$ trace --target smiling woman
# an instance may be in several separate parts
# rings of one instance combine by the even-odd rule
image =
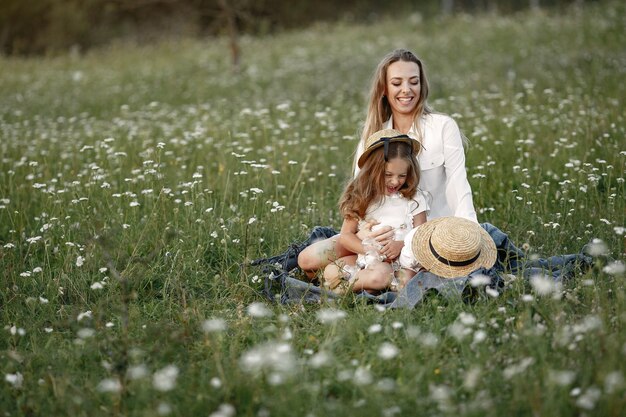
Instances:
[[[378,65],[373,77],[369,97],[366,119],[356,153],[354,163],[354,177],[360,172],[360,159],[367,148],[366,143],[368,138],[381,129],[393,129],[419,142],[421,149],[416,155],[420,169],[419,189],[426,195],[430,208],[428,219],[449,216],[461,217],[477,222],[471,191],[465,167],[464,140],[456,123],[451,117],[433,111],[427,104],[429,89],[423,63],[412,52],[405,49],[397,49],[385,56]],[[302,251],[298,258],[298,264],[310,278],[314,278],[319,270],[338,259],[351,254],[335,236],[313,244]],[[381,253],[389,252],[393,256],[398,245],[391,232],[385,233],[381,230],[371,235],[382,247]]]

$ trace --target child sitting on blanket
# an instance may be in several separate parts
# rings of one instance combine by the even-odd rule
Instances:
[[[347,184],[340,201],[340,210],[344,218],[338,242],[352,253],[339,259],[325,268],[323,278],[326,286],[337,293],[349,289],[356,292],[363,291],[379,291],[390,287],[403,274],[396,261],[404,244],[404,237],[410,230],[426,221],[427,206],[423,195],[418,188],[419,178],[419,169],[415,155],[419,150],[419,142],[393,129],[386,129],[375,133],[368,138],[365,151],[358,160],[358,164],[361,169],[356,177]],[[391,226],[394,230],[394,239],[382,248],[372,239],[361,240],[357,235],[359,225],[370,224],[361,220],[372,219],[378,223],[376,227]]]

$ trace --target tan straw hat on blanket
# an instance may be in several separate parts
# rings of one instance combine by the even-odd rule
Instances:
[[[417,261],[426,269],[435,274],[445,278],[452,278],[464,276],[481,267],[490,268],[496,263],[497,250],[494,242],[490,235],[477,223],[460,217],[440,217],[427,222],[418,227],[412,240],[412,251]]]

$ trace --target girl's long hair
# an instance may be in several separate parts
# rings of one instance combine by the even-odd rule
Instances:
[[[345,218],[363,219],[369,206],[381,202],[385,194],[386,187],[385,182],[386,162],[384,158],[384,148],[381,146],[370,154],[357,176],[348,182],[340,199],[339,206],[341,214]],[[405,160],[408,164],[406,181],[399,191],[402,196],[411,200],[416,194],[420,178],[420,172],[417,160],[411,149],[410,145],[405,142],[390,142],[388,150],[388,161],[399,158]]]

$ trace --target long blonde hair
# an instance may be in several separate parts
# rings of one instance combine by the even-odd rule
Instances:
[[[420,93],[413,117],[415,130],[419,135],[420,130],[418,124],[421,116],[433,113],[427,102],[429,91],[429,85],[422,62],[411,51],[404,49],[396,49],[384,57],[377,67],[372,79],[369,96],[368,107],[366,118],[361,135],[361,145],[372,134],[382,128],[384,123],[391,117],[392,113],[391,107],[385,95],[385,91],[387,82],[387,71],[389,66],[393,63],[400,61],[417,63],[419,70],[419,74],[421,86]]]

